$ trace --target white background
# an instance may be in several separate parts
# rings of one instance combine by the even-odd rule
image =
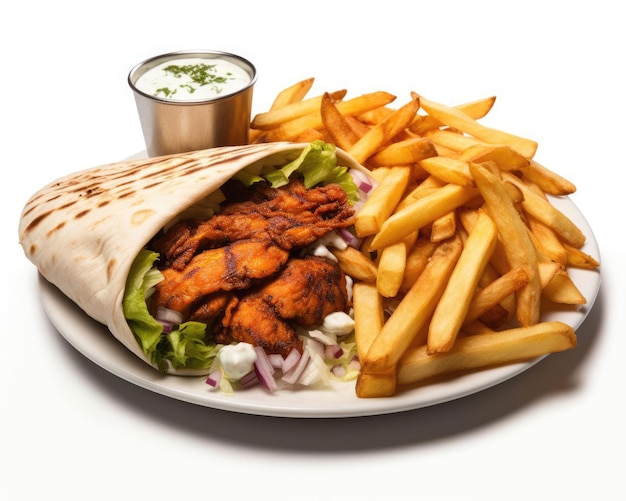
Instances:
[[[624,400],[624,310],[623,185],[625,126],[624,27],[615,2],[481,1],[412,2],[389,0],[378,2],[174,1],[76,2],[12,1],[0,16],[1,65],[0,95],[2,198],[2,306],[5,323],[0,350],[0,456],[0,499],[9,501],[61,496],[66,500],[211,498],[248,499],[254,496],[307,499],[578,499],[625,499],[623,453],[626,442]],[[317,78],[313,93],[346,88],[351,96],[382,89],[393,92],[403,104],[412,90],[450,105],[496,94],[497,101],[487,123],[538,140],[537,160],[573,181],[579,190],[571,197],[590,223],[601,250],[603,283],[595,307],[579,331],[578,349],[549,357],[521,376],[479,394],[434,407],[392,415],[332,420],[285,419],[242,415],[179,402],[131,385],[98,367],[74,350],[52,326],[41,308],[36,271],[18,246],[17,225],[25,200],[44,184],[69,172],[125,158],[145,148],[126,74],[137,62],[165,51],[204,48],[235,52],[253,61],[259,72],[254,111],[266,110],[277,91],[307,76]]]

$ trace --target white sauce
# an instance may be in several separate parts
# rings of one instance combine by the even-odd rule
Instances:
[[[136,88],[147,94],[161,98],[175,101],[198,100],[208,99],[225,96],[234,93],[247,86],[251,80],[250,75],[241,67],[224,59],[206,58],[186,58],[169,60],[152,68],[139,77],[135,83]],[[196,75],[196,82],[192,76]]]
[[[354,328],[354,320],[347,313],[339,311],[330,314],[325,317],[323,322],[322,329],[323,331],[341,336],[349,334]]]
[[[219,361],[224,372],[227,377],[233,380],[239,380],[253,369],[253,365],[256,360],[256,354],[252,345],[244,342],[233,345],[227,345],[220,349],[218,355]]]

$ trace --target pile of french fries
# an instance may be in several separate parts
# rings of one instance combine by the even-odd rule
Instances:
[[[587,302],[568,274],[568,268],[598,269],[599,261],[581,250],[586,238],[577,226],[550,202],[549,196],[567,196],[576,190],[572,183],[534,160],[537,142],[479,123],[494,106],[495,96],[456,106],[443,105],[411,91],[408,101],[394,108],[395,96],[382,90],[348,99],[346,89],[307,98],[315,79],[309,78],[279,92],[269,110],[252,117],[250,142],[307,142],[319,139],[336,144],[368,169],[377,186],[357,213],[355,230],[362,243],[359,249],[333,250],[343,270],[355,279],[353,294],[356,343],[361,366],[355,389],[359,397],[389,397],[406,388],[475,370],[526,360],[575,347],[578,340],[572,327],[559,321],[541,321],[541,307],[547,302],[571,308]]]

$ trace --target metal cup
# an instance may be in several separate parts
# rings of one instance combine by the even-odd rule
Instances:
[[[215,147],[246,144],[248,140],[251,112],[253,88],[256,81],[256,69],[250,62],[240,56],[218,51],[179,51],[153,57],[138,64],[128,74],[128,83],[133,91],[148,155],[151,157]],[[249,83],[236,92],[211,98],[195,100],[174,100],[150,95],[136,87],[136,81],[150,69],[166,61],[185,58],[221,59],[241,67],[250,77]]]

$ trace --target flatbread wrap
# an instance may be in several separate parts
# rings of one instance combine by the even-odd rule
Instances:
[[[207,259],[203,269],[219,273],[219,265],[232,265],[233,247],[268,260],[275,254],[281,260],[285,248],[290,258],[305,245],[290,240],[284,245],[278,240],[293,236],[272,219],[273,236],[269,242],[258,234],[266,235],[267,219],[252,219],[264,223],[262,232],[238,228],[243,234],[235,238],[230,232],[218,243],[208,237],[185,240],[185,245],[172,246],[173,238],[165,238],[165,233],[187,219],[198,220],[197,211],[208,210],[205,220],[221,212],[216,206],[232,195],[224,193],[224,187],[234,179],[248,190],[262,185],[275,195],[290,187],[295,177],[304,184],[299,168],[305,163],[314,164],[330,159],[332,173],[318,184],[328,191],[338,178],[350,180],[341,188],[355,211],[360,191],[352,173],[359,172],[361,178],[368,171],[342,151],[331,145],[317,141],[311,144],[273,143],[226,147],[154,158],[129,160],[88,169],[67,175],[43,187],[26,202],[19,224],[19,239],[27,258],[35,264],[41,275],[80,307],[86,314],[106,326],[121,343],[143,361],[164,372],[181,375],[210,373],[219,342],[200,343],[207,354],[207,360],[185,363],[185,356],[176,360],[179,336],[168,349],[175,357],[166,360],[153,349],[160,341],[141,338],[138,334],[143,325],[133,326],[129,289],[135,287],[148,309],[158,301],[165,313],[184,309],[185,321],[193,327],[197,325],[199,306],[188,298],[190,288],[175,282],[192,273],[185,268],[207,248],[214,253]],[[219,287],[219,293],[237,292],[241,281],[257,289],[267,282],[267,271],[257,277],[252,266],[245,265],[245,273],[233,280],[228,276],[228,287]],[[256,193],[230,212],[238,221],[243,215],[241,207],[249,207],[254,216],[262,204]],[[151,278],[146,268],[162,266],[169,259],[168,270]],[[154,292],[155,284],[163,282],[163,273],[171,273],[169,284]],[[227,246],[228,259],[217,256],[216,250]],[[350,219],[349,215],[336,228],[345,231]],[[238,339],[225,336],[222,344],[237,344]],[[312,234],[317,239],[335,228],[329,226],[330,230]],[[284,261],[270,275],[286,269]],[[133,285],[132,280],[145,280],[143,286]],[[316,175],[309,165],[311,185]],[[183,259],[176,272],[173,261]],[[269,183],[267,173],[274,176]],[[240,318],[250,319],[252,314]]]

